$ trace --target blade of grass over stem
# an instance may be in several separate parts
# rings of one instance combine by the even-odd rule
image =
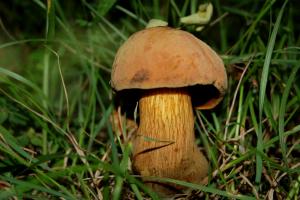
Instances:
[[[269,72],[270,64],[272,58],[272,54],[276,40],[276,38],[281,21],[282,16],[286,5],[288,1],[286,0],[283,5],[279,13],[274,26],[269,42],[267,46],[267,50],[263,67],[261,78],[259,93],[259,124],[257,135],[257,151],[259,152],[263,152],[263,130],[262,119],[263,109],[266,91],[266,87],[267,85]],[[262,174],[263,166],[263,162],[261,157],[259,153],[257,153],[256,158],[256,174],[255,181],[256,183],[260,183]]]

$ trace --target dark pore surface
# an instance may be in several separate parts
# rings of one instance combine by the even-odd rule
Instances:
[[[134,111],[140,98],[143,94],[145,91],[154,90],[160,90],[160,88],[156,88],[158,89],[147,89],[149,90],[141,89],[133,89],[123,90],[116,93],[115,100],[115,105],[117,106],[121,106],[122,113],[126,113],[126,117],[130,119],[134,119]],[[189,93],[191,95],[193,107],[198,107],[205,104],[209,101],[217,98],[220,96],[220,92],[212,85],[196,85],[194,86],[184,87]],[[175,88],[174,87],[174,92],[176,92]]]

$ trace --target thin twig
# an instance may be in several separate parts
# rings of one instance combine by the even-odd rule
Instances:
[[[224,139],[225,141],[227,138],[228,129],[230,121],[232,115],[236,100],[239,89],[242,82],[243,78],[245,75],[249,66],[252,61],[253,57],[252,56],[246,66],[241,75],[241,77],[236,88],[233,99],[231,105],[227,119],[225,124]]]

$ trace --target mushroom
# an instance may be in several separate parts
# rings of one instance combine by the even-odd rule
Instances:
[[[200,184],[208,173],[208,163],[204,155],[200,152],[195,143],[193,106],[198,109],[209,109],[215,107],[222,99],[227,88],[227,75],[222,60],[208,45],[187,32],[167,27],[154,27],[139,31],[131,36],[119,49],[114,60],[111,77],[111,85],[117,91],[134,91],[135,96],[139,96],[139,126],[137,132],[132,140],[133,148],[133,169],[142,176],[145,183],[157,192],[164,196],[185,188],[178,185],[162,183],[146,177],[159,177],[170,178]]]

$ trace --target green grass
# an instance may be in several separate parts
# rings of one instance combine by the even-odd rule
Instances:
[[[203,31],[195,32],[196,26],[180,24],[180,17],[188,15],[196,11],[200,1],[195,0],[181,1],[148,1],[136,0],[127,2],[110,0],[92,1],[79,0],[76,4],[71,1],[47,0],[48,4],[41,0],[25,1],[14,0],[0,3],[1,23],[0,30],[0,199],[159,199],[158,195],[145,186],[138,175],[131,170],[131,155],[132,149],[130,138],[135,129],[128,125],[124,116],[118,116],[113,93],[109,83],[111,67],[116,51],[125,40],[133,33],[144,28],[150,18],[158,18],[168,21],[170,26],[189,31],[207,43],[220,54],[226,66],[229,86],[226,96],[220,105],[209,111],[195,111],[195,126],[196,142],[203,150],[210,163],[210,171],[207,185],[200,185],[164,178],[152,177],[162,181],[179,184],[190,188],[189,192],[176,197],[186,199],[263,199],[268,198],[297,200],[300,195],[300,87],[299,71],[300,63],[300,30],[296,20],[300,17],[300,6],[294,1],[271,0],[267,1],[251,0],[240,1],[230,0],[225,1],[213,0],[214,10],[213,18]]]

